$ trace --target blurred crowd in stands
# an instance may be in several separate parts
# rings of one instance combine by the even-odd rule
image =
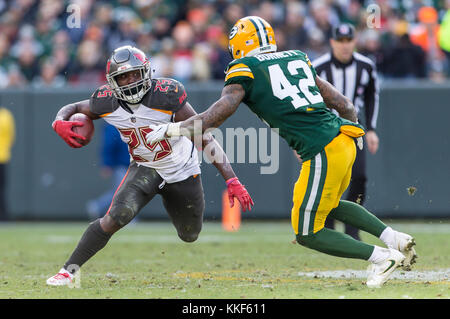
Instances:
[[[75,0],[0,0],[0,87],[20,87],[28,84],[38,88],[71,85],[95,86],[104,82],[106,60],[114,48],[128,44],[135,45],[149,55],[155,77],[163,76],[177,79],[183,82],[223,80],[225,68],[231,59],[227,50],[228,33],[232,26],[239,18],[249,15],[256,15],[265,19],[273,26],[279,50],[299,49],[307,53],[311,60],[328,51],[332,27],[340,22],[350,22],[357,28],[358,36],[357,50],[371,58],[376,63],[380,76],[387,78],[415,79],[424,78],[440,81],[450,78],[450,0],[312,0],[306,1],[290,0],[268,1],[252,0],[240,1],[218,0],[115,0],[111,1]]]

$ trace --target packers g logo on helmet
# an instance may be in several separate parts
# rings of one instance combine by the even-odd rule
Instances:
[[[236,34],[237,34],[238,30],[237,26],[234,26],[231,30],[229,36],[230,41]]]
[[[273,29],[268,22],[261,18],[256,16],[249,16],[238,20],[231,30],[229,36],[229,51],[233,59],[238,59],[247,56],[252,56],[260,53],[275,52],[277,48]]]

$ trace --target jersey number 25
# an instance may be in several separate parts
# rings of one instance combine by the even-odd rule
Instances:
[[[140,145],[142,139],[144,146],[148,149],[153,152],[158,145],[162,149],[155,153],[153,161],[157,161],[169,155],[172,151],[171,145],[167,139],[162,140],[153,144],[147,144],[145,136],[152,131],[149,127],[140,127],[138,129],[141,139],[139,139],[136,129],[132,128],[126,129],[119,129],[120,133],[126,138],[128,139],[129,152],[135,161],[140,162],[146,162],[149,161],[139,155],[134,154],[134,150]]]

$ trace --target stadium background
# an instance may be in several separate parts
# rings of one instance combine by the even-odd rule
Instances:
[[[263,17],[274,27],[279,50],[295,48],[304,51],[313,59],[329,50],[328,42],[332,26],[342,21],[353,23],[358,28],[358,51],[375,60],[381,80],[379,127],[380,149],[376,155],[368,157],[369,174],[367,207],[380,217],[450,217],[450,198],[447,184],[450,177],[448,162],[450,155],[449,128],[446,122],[450,117],[449,50],[445,41],[429,41],[439,27],[443,34],[450,26],[450,1],[250,1],[181,1],[135,0],[95,1],[19,0],[0,2],[0,104],[13,112],[16,120],[17,137],[9,167],[8,194],[10,214],[13,219],[87,219],[85,203],[109,187],[99,173],[99,135],[84,149],[72,150],[51,130],[51,124],[58,109],[65,104],[87,98],[94,88],[105,82],[105,62],[113,48],[126,44],[136,45],[149,55],[155,77],[163,76],[175,78],[185,84],[191,104],[200,112],[220,95],[224,75],[223,71],[230,60],[226,47],[228,32],[236,20],[245,15],[257,15]],[[243,216],[250,218],[289,218],[293,185],[298,176],[299,167],[285,143],[280,142],[279,171],[273,175],[260,175],[260,167],[267,164],[232,164],[235,170],[255,200],[254,211]],[[225,188],[222,179],[212,165],[202,164],[206,203],[205,218],[220,219],[222,192]],[[237,113],[225,123],[224,127],[265,127],[247,108],[241,107]],[[140,214],[144,218],[166,218],[158,197]],[[381,14],[380,27],[367,29],[370,4],[376,4]],[[80,9],[80,27],[67,27],[73,13],[67,10],[72,3]]]

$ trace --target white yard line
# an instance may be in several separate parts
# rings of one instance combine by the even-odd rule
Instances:
[[[416,281],[443,281],[450,282],[450,268],[443,269],[428,271],[405,271],[397,270],[393,273],[391,278],[396,279]],[[347,269],[348,270],[326,271],[298,272],[297,275],[303,277],[321,278],[325,278],[346,279],[367,278],[367,272],[363,270],[359,270]]]

